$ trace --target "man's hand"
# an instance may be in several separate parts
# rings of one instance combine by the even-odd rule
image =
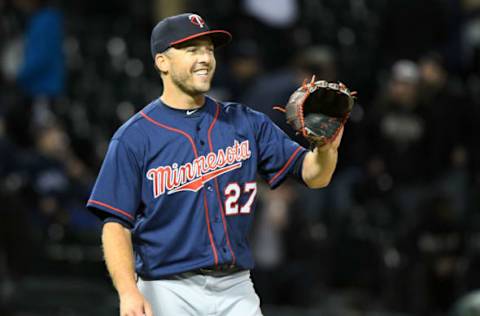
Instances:
[[[336,167],[338,155],[338,148],[340,145],[343,134],[343,127],[341,127],[335,138],[330,142],[318,147],[314,148],[314,150],[307,153],[304,159],[302,170],[302,178],[309,188],[322,188],[327,186],[330,182],[333,174]]]
[[[120,316],[153,316],[151,307],[149,303],[140,292],[138,289],[136,289],[120,294]]]
[[[153,316],[150,304],[146,300],[137,287],[136,282],[134,266],[134,261],[130,230],[115,222],[109,222],[103,225],[102,236],[102,242],[106,264],[116,289],[119,294],[120,304],[120,316]]]

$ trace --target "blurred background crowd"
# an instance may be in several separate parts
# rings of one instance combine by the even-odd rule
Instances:
[[[195,12],[204,17],[210,26],[229,30],[235,39],[230,45],[217,51],[217,70],[211,95],[221,100],[236,100],[269,115],[282,129],[303,145],[309,146],[285,124],[283,114],[271,110],[274,105],[285,104],[292,91],[311,73],[324,80],[341,81],[360,94],[344,133],[337,171],[328,189],[310,190],[291,180],[272,192],[263,186],[258,196],[256,219],[251,241],[257,262],[253,277],[266,315],[480,315],[480,305],[477,290],[480,286],[480,150],[475,133],[480,117],[480,0],[200,0],[76,1],[0,0],[0,315],[115,315],[117,300],[103,263],[99,236],[102,224],[84,209],[85,203],[113,132],[134,113],[162,93],[161,83],[154,69],[149,50],[150,30],[160,18],[181,12]]]

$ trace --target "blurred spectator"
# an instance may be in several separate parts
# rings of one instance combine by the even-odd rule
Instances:
[[[31,271],[32,263],[38,256],[37,248],[32,246],[34,238],[34,229],[30,223],[29,214],[30,209],[27,200],[31,197],[26,190],[25,183],[28,179],[25,176],[25,171],[21,169],[20,155],[16,146],[0,132],[0,199],[2,202],[0,208],[0,314],[4,313],[2,308],[5,303],[8,304],[17,290],[19,283],[27,273]]]
[[[253,0],[243,0],[244,6],[247,13],[258,18],[266,24],[275,27],[282,28],[290,26],[298,19],[299,10],[297,2],[294,0],[266,0],[261,2]],[[271,9],[275,6],[275,10]]]
[[[259,187],[262,191],[256,221],[253,232],[252,242],[256,265],[253,273],[256,289],[262,298],[262,304],[287,305],[305,306],[312,303],[310,293],[305,293],[302,289],[318,286],[318,267],[311,253],[304,249],[313,250],[312,237],[308,226],[312,224],[306,217],[302,206],[303,202],[297,193],[299,184],[291,181],[287,181],[273,191],[263,185]],[[305,278],[305,274],[308,270],[310,278]]]
[[[440,55],[436,54],[430,54],[421,58],[419,62],[420,85],[419,94],[419,100],[421,104],[421,110],[426,121],[426,130],[428,141],[428,152],[430,157],[436,157],[428,163],[429,175],[433,180],[438,172],[442,173],[450,169],[455,162],[455,152],[462,150],[467,155],[470,144],[472,144],[473,126],[473,117],[464,113],[473,113],[472,101],[468,100],[463,91],[460,82],[448,74]]]
[[[63,238],[63,233],[58,235],[58,229],[73,228],[85,226],[82,222],[71,222],[75,204],[82,205],[80,209],[83,214],[83,202],[91,184],[92,178],[89,172],[77,158],[72,153],[68,137],[63,129],[56,124],[38,129],[35,135],[35,147],[31,149],[21,149],[0,138],[0,149],[10,155],[1,155],[0,166],[0,195],[4,202],[0,211],[2,215],[1,228],[2,235],[0,249],[0,256],[7,255],[7,269],[11,276],[23,277],[33,267],[30,259],[25,259],[33,256],[39,258],[45,242],[53,238],[57,242]],[[90,219],[89,226],[94,228],[97,223]],[[52,236],[52,227],[57,230]],[[17,233],[22,230],[22,234]]]
[[[70,222],[70,218],[88,194],[90,186],[93,180],[92,174],[74,153],[71,147],[70,140],[64,129],[58,123],[41,128],[36,136],[36,151],[38,154],[31,162],[32,171],[34,175],[33,186],[39,200],[37,205],[41,215],[48,222],[53,221],[64,226],[68,226],[72,229],[76,229],[76,227],[96,227],[95,222],[92,222],[93,217],[84,217],[87,223],[80,222],[77,216],[77,222]]]
[[[255,83],[255,79],[262,74],[262,63],[258,46],[254,39],[243,39],[237,41],[231,45],[228,63],[228,68],[227,73],[220,76],[222,83],[214,79],[216,85],[221,85],[224,90],[226,90],[226,98],[230,100],[237,100],[240,102],[244,102],[243,97],[245,96],[245,92],[251,89]]]
[[[280,66],[286,60],[290,59],[295,54],[296,48],[296,44],[293,30],[300,16],[298,1],[292,0],[266,0],[262,1],[250,0],[240,0],[240,8],[247,15],[239,27],[243,29],[242,25],[250,24],[248,37],[257,38],[262,38],[262,48],[265,56],[264,60],[265,66],[269,69]]]
[[[213,81],[211,95],[215,98],[225,100],[240,100],[254,83],[256,77],[260,75],[263,71],[263,67],[259,47],[255,39],[247,37],[238,39],[226,47],[223,51],[226,58],[226,67],[217,67]],[[222,59],[222,56],[217,57]]]
[[[47,0],[14,0],[13,5],[27,16],[27,25],[24,34],[23,57],[20,63],[16,79],[18,89],[22,94],[17,99],[15,104],[11,104],[7,114],[7,130],[12,138],[18,143],[24,145],[31,145],[33,125],[44,124],[53,117],[52,107],[64,91],[65,73],[65,64],[63,52],[63,22],[62,14],[57,10],[49,6]]]
[[[450,316],[475,316],[480,315],[480,291],[476,290],[469,293],[458,299],[448,315]]]
[[[426,154],[426,128],[424,119],[420,112],[418,97],[419,71],[417,66],[414,62],[407,60],[399,60],[392,67],[390,77],[383,92],[377,99],[375,106],[368,119],[369,131],[369,139],[374,148],[370,148],[370,162],[375,161],[384,176],[383,183],[383,191],[395,189],[395,199],[401,209],[410,212],[415,208],[416,204],[422,193],[429,158]]]
[[[401,246],[402,251],[406,256],[410,273],[405,290],[408,296],[408,301],[416,315],[439,315],[439,313],[446,313],[460,293],[462,280],[465,276],[463,272],[465,244],[465,231],[458,211],[454,207],[449,197],[442,192],[438,193],[425,201],[419,208],[420,220],[407,234],[406,238]]]
[[[281,283],[285,283],[284,276],[278,277],[272,277],[280,275],[280,269],[285,263],[286,254],[283,239],[284,233],[286,228],[289,224],[289,212],[291,208],[291,203],[295,193],[289,185],[279,187],[279,190],[271,191],[263,185],[259,187],[262,192],[261,196],[264,196],[259,203],[257,219],[254,229],[254,237],[252,242],[256,264],[256,268],[254,274],[255,282],[257,290],[266,304],[277,304],[281,301],[282,291]]]
[[[25,40],[23,60],[17,77],[18,83],[24,93],[31,97],[58,97],[63,93],[65,72],[63,50],[63,21],[62,14],[57,10],[52,8],[47,5],[47,0],[14,0],[15,6],[28,16],[28,21],[27,28],[25,32]]]
[[[463,48],[464,50],[463,60],[464,72],[466,76],[465,82],[473,103],[473,112],[469,113],[472,117],[472,121],[477,122],[480,120],[480,13],[480,2],[476,0],[465,0],[460,2],[463,7],[465,20],[462,31]],[[480,147],[473,143],[471,147],[472,152],[471,161],[473,168],[473,176],[476,186],[480,187]]]
[[[427,156],[435,158],[430,160],[426,166],[428,180],[445,186],[446,190],[454,195],[455,207],[463,211],[465,210],[467,198],[468,169],[472,167],[472,159],[474,148],[476,147],[474,134],[475,110],[471,99],[467,97],[462,84],[459,79],[449,74],[442,58],[439,54],[432,53],[422,57],[419,62],[420,78],[420,91],[419,96],[420,104],[420,110],[425,121]]]
[[[463,42],[463,63],[464,69],[467,74],[478,74],[480,69],[480,17],[478,13],[480,9],[480,3],[476,0],[464,0],[460,2],[463,8],[463,14],[465,19],[462,31],[461,39]]]

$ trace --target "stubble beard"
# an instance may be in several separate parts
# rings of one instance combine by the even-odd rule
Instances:
[[[210,78],[208,83],[205,88],[197,87],[193,83],[194,79],[192,73],[185,73],[181,74],[174,72],[171,73],[172,82],[177,88],[186,94],[192,96],[198,96],[203,94],[209,91],[211,86],[211,81],[213,76]],[[188,84],[189,80],[192,84]]]

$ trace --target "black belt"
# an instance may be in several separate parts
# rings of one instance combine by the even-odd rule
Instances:
[[[199,274],[211,276],[218,277],[226,276],[243,270],[245,270],[237,266],[230,264],[224,264],[222,265],[212,266],[196,269],[198,270],[191,271],[198,274]]]

